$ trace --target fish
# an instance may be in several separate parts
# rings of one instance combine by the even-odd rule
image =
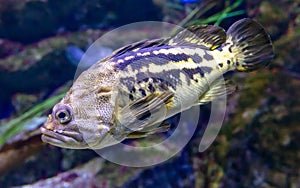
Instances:
[[[62,148],[81,149],[99,149],[117,144],[129,138],[143,138],[153,134],[168,131],[171,126],[165,120],[192,107],[208,103],[221,96],[228,95],[236,90],[235,84],[228,78],[223,79],[223,75],[228,72],[251,72],[266,67],[274,56],[273,46],[270,37],[263,27],[256,20],[245,18],[234,22],[227,31],[216,25],[192,25],[182,30],[172,37],[139,41],[116,50],[110,55],[100,60],[88,69],[81,73],[63,99],[53,107],[52,112],[40,129],[42,134],[42,141]]]

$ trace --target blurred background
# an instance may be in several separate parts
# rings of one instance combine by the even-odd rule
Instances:
[[[247,187],[274,188],[289,187],[296,188],[300,187],[300,146],[299,142],[300,132],[300,89],[299,43],[300,39],[300,1],[276,0],[159,0],[125,0],[119,1],[97,0],[0,0],[0,172],[0,187],[22,186],[27,187],[83,187],[98,188],[125,187],[157,188],[180,187],[214,188],[221,187],[232,188]],[[183,150],[167,162],[155,166],[140,168],[123,167],[104,160],[91,150],[74,150],[58,148],[41,142],[39,128],[45,120],[53,105],[61,99],[73,80],[77,65],[86,49],[103,34],[122,25],[140,21],[164,21],[184,27],[195,24],[215,24],[227,29],[232,23],[244,17],[250,17],[260,22],[270,34],[276,55],[271,64],[266,69],[248,74],[240,73],[231,76],[238,86],[238,91],[228,97],[226,117],[221,131],[211,147],[202,153],[198,153],[198,147],[209,116],[210,104],[201,107],[201,114],[198,128],[192,139]],[[98,49],[104,56],[110,54],[112,49]],[[178,117],[173,117],[170,122],[176,122]],[[130,34],[124,33],[125,37]]]

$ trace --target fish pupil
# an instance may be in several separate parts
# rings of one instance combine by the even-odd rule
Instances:
[[[58,115],[59,118],[62,119],[66,118],[66,116],[67,116],[65,112],[60,112]]]

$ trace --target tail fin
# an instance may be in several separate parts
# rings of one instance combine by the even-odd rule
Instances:
[[[229,52],[234,53],[234,59],[236,63],[236,69],[239,71],[244,71],[246,72],[258,69],[267,65],[274,55],[272,44],[269,36],[261,25],[255,21],[248,18],[240,20],[236,22],[228,29],[227,34],[227,39],[226,43],[229,43],[231,47],[229,47]]]

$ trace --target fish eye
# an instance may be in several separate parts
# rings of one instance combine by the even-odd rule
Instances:
[[[56,119],[60,122],[60,123],[65,124],[71,121],[71,115],[69,110],[65,109],[62,109],[58,110],[55,114]]]

